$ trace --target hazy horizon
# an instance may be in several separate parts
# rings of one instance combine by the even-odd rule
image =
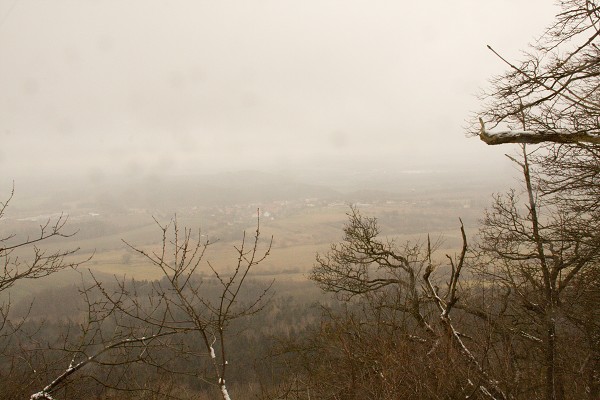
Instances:
[[[512,0],[484,3],[473,0],[402,4],[398,2],[334,1],[179,2],[139,1],[14,1],[0,1],[0,166],[5,181],[30,176],[150,176],[251,169],[280,172],[350,168],[355,171],[382,163],[396,170],[421,169],[429,165],[460,169],[470,165],[475,169],[506,170],[503,154],[511,149],[488,147],[475,138],[465,138],[464,122],[479,105],[476,94],[492,76],[507,68],[485,46],[489,43],[512,61],[552,19],[557,7],[541,0],[524,3]]]

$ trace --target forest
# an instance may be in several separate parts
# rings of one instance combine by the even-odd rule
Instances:
[[[566,0],[553,23],[516,63],[487,46],[507,71],[493,78],[481,98],[481,108],[469,119],[468,135],[481,141],[482,153],[492,145],[504,145],[518,175],[510,190],[494,195],[477,223],[477,233],[468,232],[462,219],[455,222],[456,245],[449,249],[432,235],[408,240],[386,236],[383,227],[395,218],[400,225],[410,220],[388,211],[378,218],[370,214],[370,208],[356,204],[345,207],[345,224],[338,227],[340,239],[315,255],[307,280],[278,279],[260,269],[270,258],[280,240],[264,234],[269,215],[255,210],[254,227],[230,234],[237,244],[228,253],[230,269],[221,270],[214,261],[213,249],[220,246],[197,227],[186,226],[178,216],[148,220],[157,240],[138,243],[122,237],[123,264],[141,263],[154,273],[148,280],[100,272],[87,267],[100,257],[60,245],[72,237],[92,235],[72,229],[65,214],[48,216],[34,232],[11,231],[11,225],[3,225],[0,238],[0,295],[0,399],[81,399],[341,399],[600,399],[600,90],[600,5],[596,1]],[[43,282],[65,271],[75,274],[79,283],[45,288],[33,300],[13,293],[29,281]],[[13,205],[14,187],[0,201],[0,224]]]

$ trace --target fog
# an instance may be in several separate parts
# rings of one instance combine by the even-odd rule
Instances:
[[[0,7],[0,167],[3,181],[31,177],[82,175],[97,179],[115,174],[142,176],[198,173],[240,169],[254,169],[277,172],[336,170],[359,171],[376,166],[400,170],[433,168],[507,172],[508,161],[502,155],[510,149],[488,147],[475,138],[465,138],[465,121],[479,105],[476,95],[489,79],[507,67],[485,47],[489,44],[513,61],[544,28],[558,10],[547,0],[481,2],[477,0],[415,2],[342,0],[172,1],[1,0]]]

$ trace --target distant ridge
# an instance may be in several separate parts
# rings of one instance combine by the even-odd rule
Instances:
[[[80,178],[69,180],[68,185],[59,179],[40,182],[16,182],[17,197],[28,201],[15,201],[15,206],[21,208],[63,211],[67,211],[72,203],[83,204],[87,208],[100,208],[114,210],[132,208],[157,208],[175,211],[182,207],[246,204],[314,198],[327,199],[338,197],[340,193],[324,185],[308,184],[294,178],[274,173],[247,170],[236,172],[224,172],[209,174],[197,174],[170,176],[150,175],[137,177],[124,175],[104,177],[100,180]]]

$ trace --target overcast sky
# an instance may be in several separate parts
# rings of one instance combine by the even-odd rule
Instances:
[[[132,174],[199,172],[221,168],[257,168],[278,170],[305,163],[314,167],[352,158],[369,163],[369,158],[393,160],[399,168],[409,168],[409,164],[501,163],[506,149],[491,148],[476,139],[465,139],[464,122],[479,105],[475,95],[488,79],[506,68],[486,47],[488,43],[511,60],[551,23],[557,10],[550,0],[441,0],[421,1],[345,0],[136,1],[120,0],[0,0],[0,168],[3,177],[78,171],[89,174],[124,172]]]

